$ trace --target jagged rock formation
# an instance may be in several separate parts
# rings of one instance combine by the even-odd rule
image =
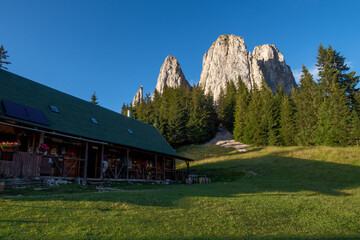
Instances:
[[[175,88],[179,86],[186,88],[190,88],[190,86],[183,73],[181,69],[181,67],[176,58],[172,56],[167,56],[164,62],[161,67],[156,86],[156,90],[161,94],[165,85],[171,88]]]
[[[135,95],[133,99],[133,106],[134,106],[141,103],[143,100],[143,87],[141,84],[141,86]]]
[[[263,78],[274,93],[277,86],[280,82],[285,90],[288,94],[296,84],[295,80],[289,66],[286,65],[283,55],[274,45],[267,44],[255,47],[253,53],[248,52],[243,38],[233,35],[221,35],[212,45],[209,50],[203,57],[203,67],[199,84],[207,93],[211,92],[214,96],[214,100],[217,101],[221,88],[225,89],[227,83],[233,80],[237,87],[239,75],[250,91],[256,86],[260,87]]]

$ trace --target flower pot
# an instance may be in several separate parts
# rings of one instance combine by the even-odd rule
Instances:
[[[18,150],[12,149],[2,148],[0,149],[4,152],[15,152]]]

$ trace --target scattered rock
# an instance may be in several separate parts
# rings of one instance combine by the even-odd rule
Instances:
[[[72,182],[64,180],[59,179],[55,180],[56,179],[48,179],[45,181],[45,185],[50,186],[58,186],[62,184],[67,184]]]
[[[205,144],[206,145],[217,145],[219,146],[228,148],[229,147],[235,148],[238,152],[246,152],[246,148],[250,146],[242,143],[240,143],[238,142],[233,139],[233,135],[224,128],[223,127],[219,127],[216,135],[212,140]]]

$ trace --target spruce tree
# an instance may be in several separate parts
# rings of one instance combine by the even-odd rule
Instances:
[[[248,106],[250,101],[250,96],[251,96],[244,82],[242,81],[240,76],[239,75],[238,82],[238,90],[236,96],[235,115],[234,119],[235,119],[233,135],[235,140],[238,141],[243,142],[245,124],[248,110]]]
[[[282,99],[281,105],[280,108],[280,130],[279,128],[280,142],[281,144],[287,146],[291,146],[295,144],[294,139],[295,132],[294,119],[293,115],[294,113],[294,108],[292,104],[288,95],[284,95]]]
[[[339,52],[335,51],[330,45],[325,49],[320,43],[318,50],[317,62],[316,66],[318,67],[319,73],[319,81],[322,92],[325,95],[330,94],[332,83],[337,83],[341,89],[343,89],[347,97],[348,103],[350,107],[354,102],[354,94],[358,91],[357,86],[359,82],[359,76],[355,76],[355,72],[346,73],[350,69],[347,65],[345,61],[345,57],[341,56]]]
[[[261,112],[260,117],[261,115],[260,128],[260,145],[277,145],[278,141],[278,131],[275,116],[276,107],[274,103],[274,98],[273,94],[271,90],[268,86],[263,79],[262,82],[262,86],[260,92],[261,102],[261,106],[260,110]]]
[[[224,101],[224,115],[223,122],[222,122],[225,127],[229,132],[233,132],[234,124],[235,121],[234,116],[236,100],[236,96],[237,90],[235,85],[233,81],[230,81],[230,82],[227,86]]]
[[[349,135],[348,128],[350,121],[350,109],[347,104],[346,97],[344,90],[340,88],[339,83],[333,82],[329,89],[331,93],[330,95],[325,97],[319,109],[318,117],[318,121],[316,126],[315,135],[315,141],[317,145],[335,146],[339,145],[343,146],[348,144]]]
[[[262,110],[262,101],[260,92],[257,88],[256,86],[255,86],[251,94],[251,99],[248,106],[247,115],[245,119],[245,123],[243,137],[243,142],[247,144],[261,145],[263,142],[263,140],[261,136],[262,130],[261,131]]]
[[[91,96],[91,101],[90,102],[96,105],[98,105],[99,104],[98,99],[97,95],[96,97],[96,93],[94,90],[94,92]]]
[[[189,143],[203,143],[211,137],[211,123],[211,113],[207,107],[207,100],[203,90],[198,87],[193,87],[190,102],[189,120],[187,124],[187,138]]]
[[[8,68],[4,66],[7,65],[11,64],[11,62],[5,60],[10,56],[6,54],[8,53],[5,49],[3,45],[1,45],[0,48],[0,69],[3,69],[8,70]]]
[[[169,94],[170,98],[168,98],[169,103],[167,115],[167,129],[165,135],[170,144],[174,146],[179,146],[185,143],[186,139],[186,125],[188,121],[188,116],[187,111],[185,107],[185,89],[179,87],[174,89],[175,88],[168,89],[171,94]]]
[[[302,69],[302,74],[300,80],[300,84],[298,88],[293,91],[292,96],[293,101],[295,105],[295,127],[296,125],[295,134],[295,140],[298,145],[307,146],[315,144],[314,137],[314,131],[316,126],[318,109],[321,103],[320,91],[317,84],[313,81],[313,77],[305,66],[303,64]]]
[[[352,111],[351,118],[351,130],[350,134],[351,144],[358,146],[359,146],[360,136],[360,117],[357,111]]]

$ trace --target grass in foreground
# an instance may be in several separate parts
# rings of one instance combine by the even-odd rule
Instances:
[[[195,172],[209,175],[218,182],[207,185],[112,185],[120,191],[99,192],[94,188],[85,188],[70,185],[42,191],[24,190],[16,190],[0,194],[0,239],[181,239],[360,239],[360,148],[338,148],[316,147],[312,148],[294,147],[281,147],[254,148],[247,153],[237,153],[232,150],[213,146],[207,147],[193,146],[179,149],[180,154],[194,158],[191,169]]]

